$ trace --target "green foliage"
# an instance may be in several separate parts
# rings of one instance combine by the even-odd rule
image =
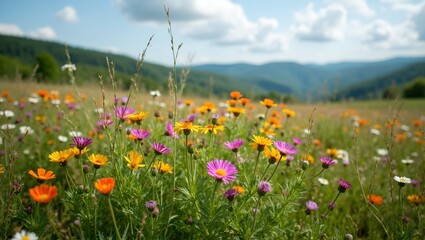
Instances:
[[[403,91],[403,96],[406,98],[424,98],[425,96],[425,77],[418,77],[408,84],[406,86]]]
[[[401,88],[405,84],[411,81],[419,76],[425,76],[425,62],[421,62],[410,65],[401,69],[388,74],[359,83],[353,85],[345,89],[338,92],[335,98],[339,100],[344,99],[372,99],[381,98],[384,90],[392,86],[397,86]]]
[[[37,77],[38,81],[44,82],[47,81],[57,82],[57,79],[59,75],[59,66],[55,59],[52,55],[47,52],[41,52],[36,55],[37,73]]]
[[[106,56],[109,60],[114,62],[115,70],[120,88],[128,90],[131,85],[131,79],[136,67],[136,60],[127,56],[101,52],[73,47],[68,47],[72,63],[75,64],[78,70],[75,75],[76,81],[80,85],[87,82],[94,83],[98,83],[98,76],[101,75],[106,79],[108,75],[106,68]],[[11,36],[0,35],[0,55],[12,57],[28,65],[33,65],[36,61],[37,53],[43,52],[47,52],[61,65],[67,63],[64,44],[52,42],[36,40]],[[257,94],[261,93],[255,85],[247,84],[242,85],[234,78],[220,74],[214,73],[208,73],[197,71],[192,71],[189,76],[188,83],[184,93],[200,96],[225,95],[235,89],[242,91],[250,91]],[[153,90],[158,89],[164,92],[168,90],[169,67],[148,63],[143,63],[143,67],[136,82],[141,90]],[[65,74],[52,73],[53,68],[49,66],[47,74],[56,76],[49,78],[55,82],[65,82]],[[44,69],[40,69],[39,78],[45,78]],[[4,67],[9,71],[13,71],[17,68],[16,62],[14,67]],[[177,68],[178,79],[183,70],[182,68]],[[58,66],[55,71],[60,71]],[[26,70],[25,76],[29,76]],[[48,62],[53,62],[51,58]],[[177,79],[177,83],[181,80]]]
[[[395,99],[401,95],[401,92],[398,86],[392,85],[384,90],[382,94],[382,98],[385,99]]]
[[[9,78],[14,78],[18,76],[25,79],[31,76],[31,66],[20,61],[20,59],[16,58],[9,57],[4,55],[0,55],[0,76],[6,77]]]

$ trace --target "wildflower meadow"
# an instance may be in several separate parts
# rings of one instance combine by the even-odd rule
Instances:
[[[182,94],[185,82],[178,78],[176,67],[171,70],[168,92],[137,90],[137,76],[130,90],[126,92],[115,89],[113,66],[109,66],[110,77],[100,78],[98,89],[76,86],[73,82],[73,73],[79,66],[69,65],[70,85],[59,86],[30,83],[8,83],[1,86],[0,111],[0,234],[0,239],[357,239],[421,239],[425,238],[424,137],[425,112],[405,108],[402,101],[382,104],[377,108],[361,106],[348,108],[342,104],[288,104],[276,99],[265,98],[258,100],[236,89],[225,98],[192,98],[190,93]],[[172,47],[175,64],[178,50]]]

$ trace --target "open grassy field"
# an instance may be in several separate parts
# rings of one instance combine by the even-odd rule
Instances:
[[[44,239],[357,239],[425,239],[425,142],[424,135],[425,113],[425,100],[407,100],[304,104],[283,104],[274,99],[252,100],[244,93],[233,92],[225,99],[204,99],[164,92],[114,91],[106,80],[103,89],[99,86],[46,85],[21,81],[2,81],[0,89],[0,191],[0,238],[8,239],[22,229]]]

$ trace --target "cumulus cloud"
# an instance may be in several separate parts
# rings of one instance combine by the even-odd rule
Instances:
[[[1,34],[17,36],[21,36],[23,35],[23,31],[20,28],[20,27],[14,24],[10,24],[0,23],[0,32]]]
[[[65,22],[70,23],[74,23],[79,21],[77,14],[75,10],[72,6],[65,6],[65,7],[57,12],[56,15],[59,19]]]
[[[424,41],[425,41],[425,4],[416,15],[413,18],[413,20],[414,24],[419,36],[419,40]]]
[[[391,24],[386,21],[381,19],[378,19],[364,27],[366,35],[366,39],[365,42],[374,46],[382,48],[405,48],[414,46],[418,39],[418,33],[415,31],[414,26],[411,21],[407,21],[397,24]]]
[[[50,40],[55,38],[56,37],[56,33],[55,32],[51,27],[47,26],[46,27],[42,27],[30,32],[29,35],[34,38],[39,39]]]
[[[170,10],[171,21],[176,29],[187,37],[207,41],[211,41],[216,44],[237,45],[242,45],[250,50],[279,51],[286,49],[286,40],[283,34],[278,32],[278,23],[275,19],[269,18],[263,18],[253,21],[247,18],[242,7],[234,3],[230,0],[174,0],[165,3]],[[157,24],[166,23],[167,19],[162,1],[132,0],[115,0],[116,4],[120,7],[123,13],[128,16],[131,20],[143,23],[155,23]]]
[[[375,12],[370,8],[365,0],[327,0],[327,2],[332,3],[337,3],[342,5],[347,9],[361,15],[369,17],[375,15]]]
[[[339,40],[344,38],[344,29],[346,25],[347,21],[347,11],[342,5],[336,4],[329,5],[320,9],[316,11],[314,4],[309,3],[306,8],[302,10],[295,13],[295,17],[296,23],[292,27],[295,35],[298,39],[306,41],[316,41],[320,42],[329,41]]]
[[[422,1],[417,3],[413,3],[407,0],[380,0],[384,3],[389,4],[392,10],[401,11],[405,12],[411,15],[415,15],[418,14],[425,5],[425,0]]]

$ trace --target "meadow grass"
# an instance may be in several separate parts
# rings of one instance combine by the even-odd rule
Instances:
[[[213,239],[303,239],[356,237],[374,239],[421,239],[424,235],[424,192],[423,181],[424,165],[423,112],[419,111],[422,101],[384,102],[345,104],[286,105],[267,101],[249,103],[242,107],[240,97],[224,99],[205,99],[186,96],[176,99],[153,92],[133,92],[128,100],[128,92],[92,86],[78,88],[78,97],[74,86],[58,86],[16,81],[2,83],[1,124],[1,180],[2,238],[7,239],[23,230],[34,233],[41,239],[60,238],[85,239]],[[50,161],[52,153],[70,148],[76,132],[92,140],[88,152],[68,159],[66,166]],[[46,203],[28,192],[42,185],[55,186],[58,194]],[[38,168],[54,171],[55,178],[43,182],[27,173]],[[214,159],[224,160],[238,170],[233,179],[226,165],[211,170]],[[116,185],[103,193],[94,183],[104,178],[111,178]],[[140,121],[125,114],[116,114],[121,109],[133,109],[142,116]],[[415,181],[402,187],[393,179],[405,176]],[[134,159],[131,150],[141,156],[140,168],[135,169],[130,160]],[[340,178],[353,185],[343,193],[338,190]],[[230,150],[227,142],[239,139],[244,143],[236,150]],[[151,135],[138,141],[132,131],[144,130]],[[282,142],[291,145],[297,152],[282,156],[285,151]],[[326,169],[320,159],[326,157],[334,160]],[[308,199],[317,203],[318,209],[306,206]],[[259,185],[262,180],[271,184],[271,190]],[[103,155],[108,160],[105,166],[97,154]],[[167,122],[171,125],[171,132],[165,135]],[[178,139],[168,136],[177,130]],[[228,184],[224,182],[222,177],[229,177]],[[98,159],[98,166],[89,160]],[[182,126],[185,122],[195,126]],[[228,107],[236,101],[235,108]]]

